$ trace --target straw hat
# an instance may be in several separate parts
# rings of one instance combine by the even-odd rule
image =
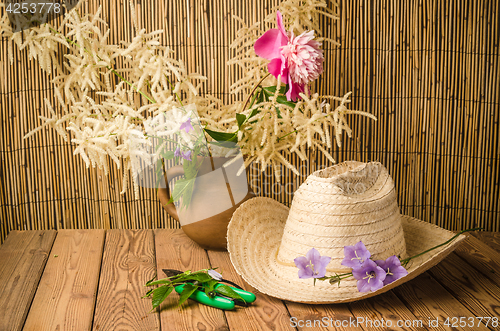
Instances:
[[[451,238],[454,233],[408,216],[400,215],[394,184],[386,168],[378,162],[364,163],[349,161],[312,173],[295,193],[290,209],[270,198],[253,198],[241,205],[234,213],[228,228],[228,249],[231,261],[238,273],[252,286],[265,294],[285,300],[312,304],[351,302],[383,293],[417,276],[435,265],[453,251],[466,236],[462,234],[450,243],[411,260],[406,267],[409,274],[373,292],[359,292],[354,277],[343,279],[338,287],[326,281],[317,281],[314,287],[312,279],[300,279],[294,261],[296,257],[305,255],[313,247],[322,255],[332,257],[325,275],[352,271],[341,265],[344,254],[344,246],[352,246],[361,240],[372,255],[372,260],[384,259],[395,254],[401,258],[414,256]]]

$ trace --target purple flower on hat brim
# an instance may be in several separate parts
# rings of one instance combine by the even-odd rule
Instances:
[[[344,253],[345,257],[340,264],[351,268],[356,269],[362,266],[365,261],[369,260],[371,254],[362,242],[361,240],[353,246],[344,246]]]
[[[180,130],[182,130],[184,129],[187,134],[190,130],[194,130],[194,129],[191,123],[191,119],[189,116],[188,119],[180,125]]]
[[[389,257],[385,260],[379,260],[375,261],[379,267],[381,267],[386,273],[386,277],[384,281],[384,285],[387,285],[408,274],[407,270],[402,266],[398,257],[394,255]]]
[[[321,278],[325,276],[326,272],[326,266],[330,263],[331,258],[326,256],[321,256],[319,252],[314,248],[313,248],[307,252],[305,257],[301,256],[294,259],[294,263],[299,269],[298,274],[299,278],[303,279],[312,278]]]
[[[384,286],[384,281],[386,277],[386,272],[379,266],[373,261],[368,259],[364,262],[362,266],[356,269],[353,269],[352,273],[357,282],[358,291],[361,292],[377,291]]]

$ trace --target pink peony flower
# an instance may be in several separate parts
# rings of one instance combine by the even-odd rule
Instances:
[[[296,101],[300,93],[305,92],[305,85],[319,77],[323,70],[323,51],[320,49],[321,43],[314,40],[314,31],[305,32],[295,38],[293,32],[287,33],[284,27],[281,14],[278,10],[277,15],[277,21],[278,29],[273,29],[266,31],[255,43],[254,48],[257,55],[269,60],[268,69],[271,74],[276,77],[281,76],[281,81],[289,85],[289,89],[286,94],[288,100]]]

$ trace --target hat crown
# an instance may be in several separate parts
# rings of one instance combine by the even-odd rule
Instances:
[[[340,264],[344,256],[344,246],[350,246],[362,241],[371,253],[373,259],[384,259],[393,255],[405,257],[406,249],[394,184],[386,168],[379,162],[364,163],[353,161],[349,161],[312,173],[306,180],[295,192],[279,249],[278,260],[284,263],[293,263],[294,258],[302,256],[314,246],[321,254],[332,258],[327,270],[342,272],[350,270]]]

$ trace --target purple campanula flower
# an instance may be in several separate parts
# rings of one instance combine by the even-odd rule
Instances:
[[[175,158],[176,157],[180,157],[181,155],[180,147],[178,145],[174,153]]]
[[[353,246],[344,246],[344,254],[345,256],[341,263],[343,265],[352,268],[353,270],[363,266],[361,265],[371,257],[371,253],[367,250],[364,244],[360,241]]]
[[[386,272],[373,261],[369,259],[362,264],[362,266],[352,270],[352,273],[355,279],[357,279],[357,285],[359,292],[363,292],[376,291],[384,286],[384,281],[386,277]]]
[[[186,151],[188,152],[181,152],[182,155],[181,155],[185,160],[192,161],[191,157],[191,153],[193,152],[190,151]]]
[[[180,125],[180,130],[182,130],[184,129],[187,134],[189,131],[194,129],[191,123],[191,119],[189,116],[188,119]]]
[[[299,269],[298,274],[299,278],[303,279],[310,278],[320,278],[325,276],[326,271],[326,267],[332,258],[328,257],[319,255],[321,254],[314,248],[313,248],[307,252],[305,257],[301,256],[294,259],[294,263]]]
[[[386,277],[384,281],[384,285],[389,284],[398,279],[408,274],[407,270],[403,266],[402,268],[399,258],[394,255],[389,257],[385,260],[379,260],[375,261],[379,267],[381,267],[386,273]]]

